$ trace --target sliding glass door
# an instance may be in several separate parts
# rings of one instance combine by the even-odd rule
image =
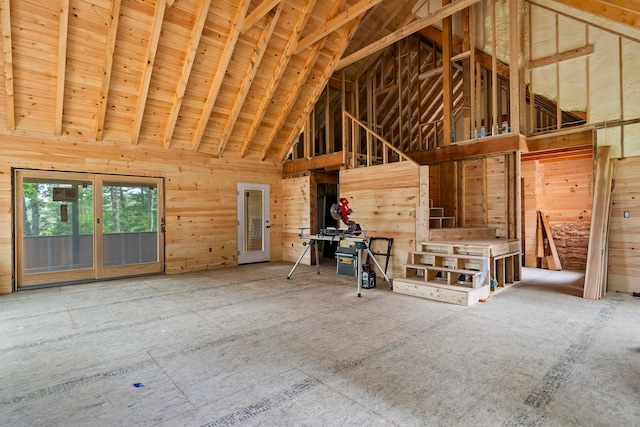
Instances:
[[[17,170],[15,174],[16,278],[17,288],[151,273],[164,271],[164,245],[162,229],[162,178],[131,177],[25,170]]]

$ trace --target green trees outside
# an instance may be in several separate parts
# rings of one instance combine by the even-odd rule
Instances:
[[[93,234],[93,187],[87,183],[72,183],[25,182],[23,186],[23,220],[24,236],[45,236],[87,234]],[[104,184],[102,194],[103,211],[102,215],[103,233],[157,232],[157,212],[158,192],[155,186],[147,187],[118,184]],[[54,188],[75,188],[77,192],[77,201],[54,201]]]

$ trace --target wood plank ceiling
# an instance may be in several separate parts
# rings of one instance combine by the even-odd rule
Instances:
[[[235,157],[281,162],[331,75],[339,67],[352,80],[377,58],[375,44],[396,40],[435,22],[436,18],[417,18],[411,11],[428,0],[4,0],[0,0],[0,21],[2,37],[0,108],[0,133],[36,137],[54,141],[62,138],[100,143],[106,141],[143,147],[163,147],[169,150],[190,150],[216,157]],[[638,27],[638,11],[627,8],[622,0],[588,2],[592,13],[611,14],[618,20]],[[448,15],[481,0],[453,0],[431,15]],[[558,0],[576,7],[585,7],[582,1]]]
[[[234,156],[265,160],[282,161],[305,118],[345,51],[351,52],[413,20],[411,10],[416,1],[401,2],[380,0],[0,0],[0,22],[2,26],[3,53],[0,57],[4,90],[0,90],[0,133],[38,137],[49,140],[72,138],[98,143],[104,140],[139,146],[157,146],[172,150],[193,150],[215,157]],[[352,37],[360,26],[359,37]]]

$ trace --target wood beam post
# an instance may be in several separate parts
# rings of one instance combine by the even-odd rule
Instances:
[[[442,69],[443,81],[443,145],[447,146],[451,145],[453,128],[453,123],[452,84],[452,64],[451,60],[452,52],[452,19],[450,15],[442,19],[443,37],[442,55],[443,61]],[[443,7],[450,4],[450,0],[443,0]]]

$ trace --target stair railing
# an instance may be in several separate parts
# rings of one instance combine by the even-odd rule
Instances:
[[[365,124],[349,113],[344,110],[345,133],[344,131],[343,160],[346,168],[355,168],[395,162],[408,161],[418,164],[417,162],[405,154],[386,140],[379,134],[371,129]],[[362,131],[365,131],[365,144],[362,143]]]

